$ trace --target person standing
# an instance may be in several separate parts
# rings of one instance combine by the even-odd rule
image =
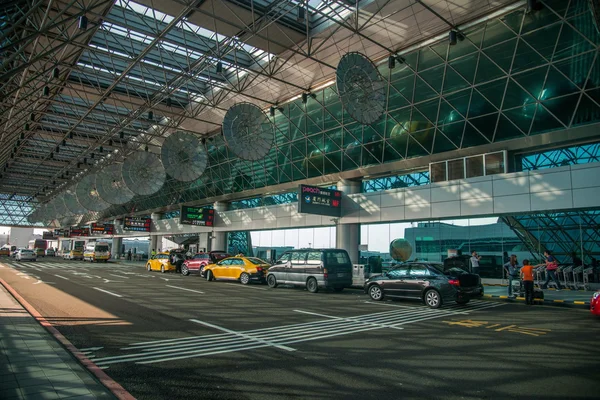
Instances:
[[[508,284],[508,297],[514,297],[513,292],[513,280],[519,278],[519,270],[517,256],[513,254],[510,257],[508,262],[504,264],[504,268],[507,273],[509,283]]]
[[[127,260],[130,261],[132,260],[132,254],[131,249],[128,249],[127,256]]]
[[[555,290],[560,291],[562,287],[556,275],[556,272],[558,268],[558,264],[554,256],[552,256],[550,251],[546,250],[544,253],[546,270],[546,279],[542,287],[542,288],[547,290],[550,279],[552,279],[556,285],[557,289]],[[545,265],[544,264],[540,264],[536,266],[536,267]]]
[[[152,249],[151,254],[151,256],[153,259],[156,255],[156,253],[155,249]]]
[[[525,300],[527,305],[533,305],[534,293],[534,272],[533,274],[534,267],[529,264],[529,260],[525,259],[523,262],[523,266],[520,270],[521,277],[523,282],[523,284],[525,291]]]
[[[470,259],[471,263],[472,271],[473,273],[479,275],[479,266],[480,268],[479,262],[481,258],[482,257],[478,255],[476,251],[472,251],[472,255]]]

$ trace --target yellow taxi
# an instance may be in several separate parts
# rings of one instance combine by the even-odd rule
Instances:
[[[10,256],[10,248],[6,247],[2,247],[4,248],[0,248],[0,256]]]
[[[77,248],[69,251],[63,251],[63,259],[76,260],[84,260],[83,249]]]
[[[147,271],[160,271],[163,273],[167,271],[176,271],[176,266],[170,262],[169,252],[161,252],[150,258],[147,263],[146,266]]]
[[[253,257],[228,257],[216,263],[207,265],[204,269],[203,273],[207,280],[211,281],[215,279],[234,280],[238,280],[243,284],[247,284],[252,280],[258,281],[264,283],[267,271],[271,264],[261,259]]]

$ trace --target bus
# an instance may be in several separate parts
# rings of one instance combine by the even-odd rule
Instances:
[[[106,262],[110,257],[110,247],[108,242],[92,241],[87,243],[83,256],[84,261],[88,260],[92,262],[96,261],[97,262],[101,261]]]
[[[28,248],[34,250],[37,256],[41,256],[44,257],[45,255],[45,251],[47,248],[48,244],[46,240],[40,239],[37,239],[29,241]]]

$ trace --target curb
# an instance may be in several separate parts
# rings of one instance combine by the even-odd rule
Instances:
[[[0,277],[0,282],[11,294],[47,331],[53,335],[55,339],[71,352],[74,357],[88,370],[109,390],[120,400],[137,400],[130,393],[119,384],[111,378],[81,352],[48,321],[44,317],[4,280]]]
[[[544,305],[552,306],[556,306],[569,308],[590,309],[590,303],[582,301],[560,300],[538,299],[534,299],[534,302]],[[525,301],[525,297],[517,297],[513,299],[508,298],[508,296],[500,295],[496,295],[484,294],[484,298],[501,301],[512,303],[521,302]]]

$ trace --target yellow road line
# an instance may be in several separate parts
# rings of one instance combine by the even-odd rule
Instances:
[[[574,305],[575,304],[585,305],[585,302],[583,301],[574,301]]]
[[[558,303],[564,303],[564,300],[553,300],[553,302]]]

